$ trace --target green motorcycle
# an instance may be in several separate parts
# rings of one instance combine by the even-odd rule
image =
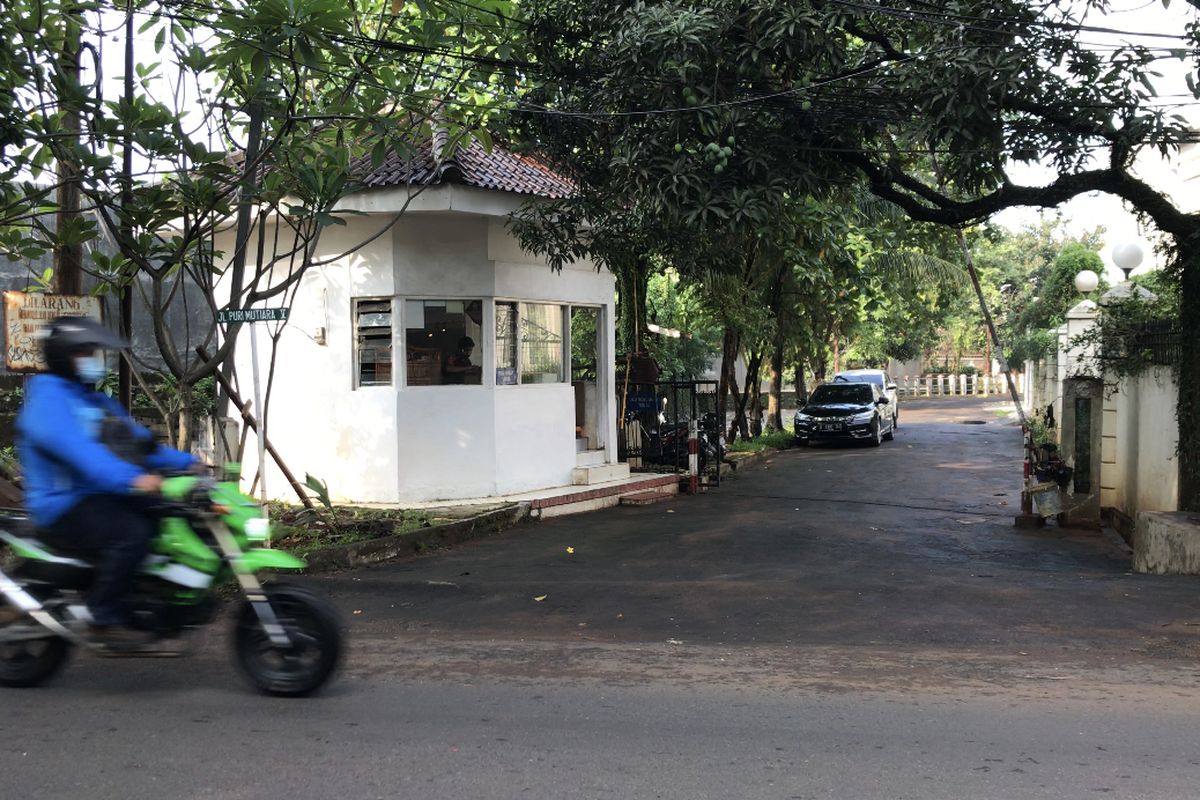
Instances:
[[[267,694],[304,697],[322,686],[336,668],[342,647],[341,624],[330,602],[305,587],[284,583],[261,584],[257,574],[263,570],[300,570],[307,564],[287,553],[265,547],[270,529],[258,504],[241,493],[236,482],[218,482],[192,476],[168,477],[163,483],[164,517],[148,558],[142,563],[130,601],[136,626],[150,632],[155,642],[171,641],[189,629],[211,623],[218,609],[218,588],[235,582],[244,597],[236,614],[233,641],[237,665],[252,684]],[[0,539],[11,547],[18,559],[7,575],[0,570],[0,686],[31,687],[48,680],[64,665],[74,646],[89,647],[105,655],[114,655],[87,638],[88,614],[83,598],[95,570],[86,560],[55,552],[34,537],[0,530]]]

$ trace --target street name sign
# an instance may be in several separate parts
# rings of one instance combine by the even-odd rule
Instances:
[[[217,311],[217,321],[222,324],[234,324],[251,322],[287,321],[290,311],[288,307],[272,308],[222,309]]]

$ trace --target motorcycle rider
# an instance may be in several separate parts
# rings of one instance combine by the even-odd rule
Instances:
[[[148,641],[148,634],[134,629],[126,602],[136,573],[158,528],[150,496],[159,492],[163,479],[150,470],[188,470],[198,462],[192,455],[156,444],[152,432],[137,424],[119,402],[94,388],[106,373],[104,348],[121,349],[129,345],[98,322],[86,317],[60,317],[51,323],[41,344],[47,370],[28,379],[24,403],[16,422],[18,453],[23,473],[26,508],[45,542],[96,558],[96,576],[86,598],[93,640],[114,650],[135,649]]]

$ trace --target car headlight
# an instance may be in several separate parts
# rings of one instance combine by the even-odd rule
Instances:
[[[248,541],[266,541],[268,537],[270,529],[270,525],[267,519],[260,517],[253,517],[246,520],[243,527],[244,533]]]
[[[860,413],[854,415],[851,419],[851,424],[867,424],[871,422],[874,416],[874,410]]]
[[[794,417],[794,422],[811,422],[813,418],[809,415],[802,413],[797,412]]]

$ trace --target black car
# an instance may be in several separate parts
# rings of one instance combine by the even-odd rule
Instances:
[[[884,440],[894,439],[894,422],[886,407],[889,402],[876,384],[841,382],[821,385],[814,390],[805,406],[798,411],[794,420],[794,432],[799,445],[820,441],[866,441],[876,447]]]

